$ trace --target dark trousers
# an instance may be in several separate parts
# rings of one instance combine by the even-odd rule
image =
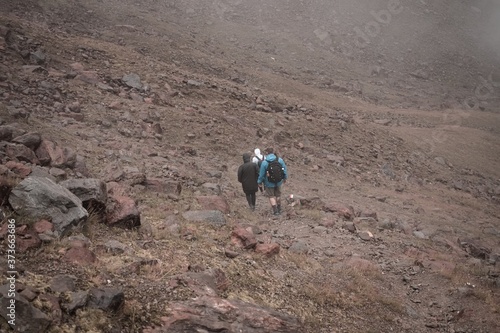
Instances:
[[[254,193],[245,193],[247,201],[250,207],[255,207],[256,203],[256,192],[252,192]]]

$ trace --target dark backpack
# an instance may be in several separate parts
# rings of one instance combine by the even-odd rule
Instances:
[[[284,171],[283,166],[279,163],[278,159],[273,160],[275,161],[269,162],[268,161],[267,172],[267,177],[269,182],[274,183],[278,183],[282,180],[284,179]]]

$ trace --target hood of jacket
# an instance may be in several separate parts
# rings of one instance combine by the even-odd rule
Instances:
[[[271,162],[275,160],[276,158],[277,160],[277,158],[275,154],[271,153],[271,154],[266,155],[266,159],[265,159],[266,161]]]
[[[256,148],[254,151],[254,155],[260,159],[261,161],[263,158],[263,154],[262,156],[261,152],[259,148]]]
[[[243,155],[243,159],[244,163],[250,162],[251,156],[251,154],[249,153],[244,153]]]

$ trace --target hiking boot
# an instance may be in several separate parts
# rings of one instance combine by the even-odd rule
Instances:
[[[282,211],[281,209],[281,205],[277,205],[277,210],[280,215]]]
[[[276,210],[273,214],[275,216],[279,216],[280,214],[280,212]]]

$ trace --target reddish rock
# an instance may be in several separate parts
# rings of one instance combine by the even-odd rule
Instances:
[[[54,231],[54,227],[52,223],[45,219],[44,219],[37,221],[33,226],[34,230],[38,233],[44,233],[50,231]]]
[[[122,104],[121,101],[115,101],[111,102],[108,106],[110,109],[117,110],[121,109]]]
[[[108,196],[125,196],[127,192],[127,190],[120,184],[116,182],[107,182],[106,185]]]
[[[242,247],[246,249],[254,248],[257,244],[257,240],[254,234],[250,231],[244,228],[238,228],[234,230],[233,229],[231,243],[239,247]]]
[[[53,142],[47,140],[43,140],[39,147],[36,151],[36,155],[37,155],[42,165],[50,165],[54,167],[66,167],[73,168],[76,162],[76,155],[72,149],[68,148],[63,148],[59,146]]]
[[[327,212],[335,212],[339,215],[337,216],[344,218],[348,220],[352,220],[353,219],[355,215],[354,210],[352,206],[346,206],[342,204],[334,203],[328,203],[323,206],[323,210]]]
[[[147,178],[144,184],[146,188],[152,191],[168,194],[172,194],[177,196],[180,195],[182,188],[181,182],[160,179],[158,178]]]
[[[74,78],[90,84],[95,84],[99,83],[99,77],[97,72],[95,71],[80,71],[78,75]]]
[[[94,264],[97,260],[96,255],[86,247],[73,247],[68,250],[65,254],[63,260],[67,262],[83,266]]]
[[[6,155],[13,159],[16,159],[20,161],[27,162],[34,164],[38,164],[39,162],[38,158],[32,150],[22,144],[10,143],[8,143],[5,148],[5,151]]]
[[[78,72],[82,72],[84,70],[84,66],[80,63],[77,62],[70,65],[70,66],[74,71]]]
[[[273,256],[278,254],[280,250],[280,246],[278,244],[274,243],[269,243],[265,244],[257,244],[255,248],[255,252],[266,256],[269,257]]]
[[[34,248],[38,248],[42,243],[41,239],[38,237],[37,233],[33,230],[24,230],[20,232],[19,233],[16,229],[16,252],[21,253],[27,252],[29,250]]]
[[[326,217],[325,217],[320,220],[319,225],[322,226],[329,228],[331,228],[335,225],[335,221],[333,219]]]
[[[197,200],[204,210],[218,210],[226,214],[230,213],[230,208],[228,203],[226,199],[220,196],[214,195],[210,196],[200,196],[196,197]]]
[[[32,169],[28,166],[19,162],[11,161],[9,161],[4,165],[8,168],[13,172],[23,178],[27,177],[32,171]]]
[[[372,218],[376,220],[377,222],[378,220],[377,213],[372,211],[362,211],[359,216],[361,217]]]
[[[132,198],[125,196],[118,196],[114,195],[109,197],[106,216],[107,220],[107,223],[113,226],[118,226],[128,228],[132,228],[140,226],[140,213],[136,203]]]

